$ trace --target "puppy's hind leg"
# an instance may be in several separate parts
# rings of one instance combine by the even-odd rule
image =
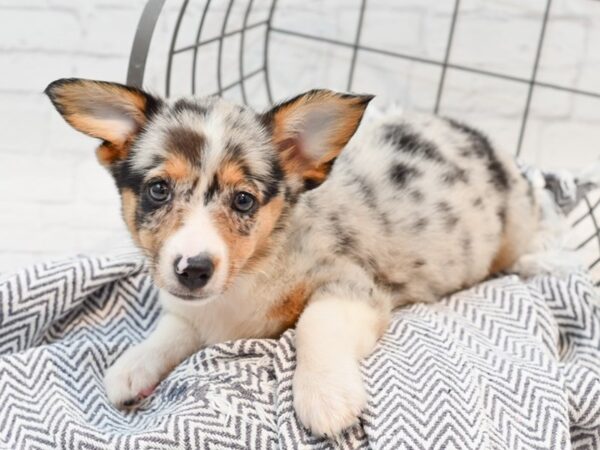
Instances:
[[[378,339],[384,332],[389,318],[389,302],[378,300],[372,297],[373,289],[369,288],[345,287],[336,283],[336,285],[328,285],[314,294],[299,320],[296,330],[297,364],[293,382],[294,404],[297,416],[304,425],[318,435],[335,436],[348,427],[356,423],[359,415],[366,403],[366,393],[363,385],[360,368],[360,361],[372,351]]]

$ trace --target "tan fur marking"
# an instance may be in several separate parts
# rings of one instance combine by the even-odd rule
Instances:
[[[319,184],[323,182],[326,178],[328,174],[328,169],[327,164],[323,164],[319,166],[305,171],[304,170],[303,177],[306,180],[311,180]]]
[[[126,143],[118,146],[109,144],[108,143],[99,146],[96,151],[96,155],[98,160],[102,165],[106,167],[111,165],[117,161],[124,159],[128,153],[128,146]]]
[[[122,207],[122,213],[126,224],[135,242],[138,243],[138,234],[135,225],[135,214],[137,206],[137,197],[131,189],[126,188],[121,191]]]
[[[490,274],[494,274],[500,272],[509,268],[516,262],[517,258],[520,253],[514,246],[510,237],[505,234],[504,233],[502,237],[499,249],[497,253],[492,262],[490,270]]]
[[[533,194],[529,192],[529,184],[523,177],[516,175],[513,179],[513,184],[511,196],[509,200],[509,207],[506,212],[506,222],[498,250],[491,265],[490,272],[492,274],[511,268],[524,253],[531,242],[539,224],[540,216],[540,207],[537,198]]]
[[[212,221],[227,247],[229,256],[228,281],[235,277],[239,269],[243,266],[254,250],[254,240],[252,235],[245,236],[238,233],[235,228],[234,221],[233,212],[227,209],[220,208],[212,211]]]
[[[282,328],[285,329],[293,327],[304,309],[309,298],[312,292],[308,285],[304,284],[299,284],[295,286],[280,300],[276,304],[268,313],[268,318],[280,321],[282,324]]]
[[[236,230],[233,222],[235,219],[228,214],[234,214],[221,209],[215,211],[213,215],[213,222],[228,249],[229,263],[227,284],[242,270],[247,273],[255,269],[258,262],[268,254],[268,249],[272,248],[271,233],[282,211],[284,204],[284,197],[280,196],[273,199],[257,212],[258,216],[252,233],[248,236],[240,235]]]
[[[166,176],[175,181],[181,181],[191,177],[193,173],[192,169],[185,159],[180,156],[176,155],[171,155],[167,160],[164,165],[164,169]]]
[[[238,164],[233,163],[229,163],[222,167],[219,174],[220,183],[227,185],[236,186],[246,178],[242,169]]]
[[[263,207],[259,213],[260,215],[260,225],[258,237],[259,241],[265,238],[271,231],[282,211],[285,204],[284,196],[280,195],[273,198],[267,205]]]
[[[272,199],[269,204],[262,208],[259,214],[259,221],[256,234],[256,238],[255,250],[252,256],[252,260],[244,268],[245,271],[251,270],[254,265],[265,255],[268,253],[269,249],[273,248],[273,243],[271,237],[272,230],[280,217],[285,203],[283,196],[279,196]]]

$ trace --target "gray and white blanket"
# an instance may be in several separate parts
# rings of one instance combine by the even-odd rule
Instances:
[[[363,372],[370,397],[359,424],[334,442],[313,438],[298,422],[293,411],[291,381],[295,363],[293,329],[276,340],[248,340],[226,343],[203,349],[182,363],[140,407],[124,414],[109,404],[101,382],[105,371],[127,347],[143,339],[153,327],[159,314],[156,291],[140,260],[114,257],[80,257],[62,262],[37,265],[0,281],[0,447],[8,449],[117,448],[143,449],[269,448],[480,449],[600,449],[600,299],[586,274],[574,274],[564,279],[542,276],[525,283],[513,275],[494,279],[433,304],[408,306],[395,312],[392,324],[374,353],[364,361]]]

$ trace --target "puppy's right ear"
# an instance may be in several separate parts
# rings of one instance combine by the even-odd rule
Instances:
[[[88,135],[104,141],[97,151],[100,162],[108,166],[127,157],[128,144],[146,123],[150,114],[160,106],[160,100],[138,89],[115,83],[72,78],[55,80],[44,91],[48,96],[57,110],[72,127]]]

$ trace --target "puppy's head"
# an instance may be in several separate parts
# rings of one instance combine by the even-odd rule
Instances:
[[[113,175],[121,195],[123,216],[134,240],[150,258],[155,283],[181,299],[207,299],[219,294],[242,272],[251,271],[254,263],[267,253],[279,224],[302,191],[315,187],[324,181],[335,158],[354,133],[371,97],[340,94],[325,90],[315,90],[296,97],[262,114],[215,97],[166,101],[137,89],[114,83],[65,78],[49,85],[46,92],[57,109],[74,128],[102,141],[97,150],[98,159]]]

